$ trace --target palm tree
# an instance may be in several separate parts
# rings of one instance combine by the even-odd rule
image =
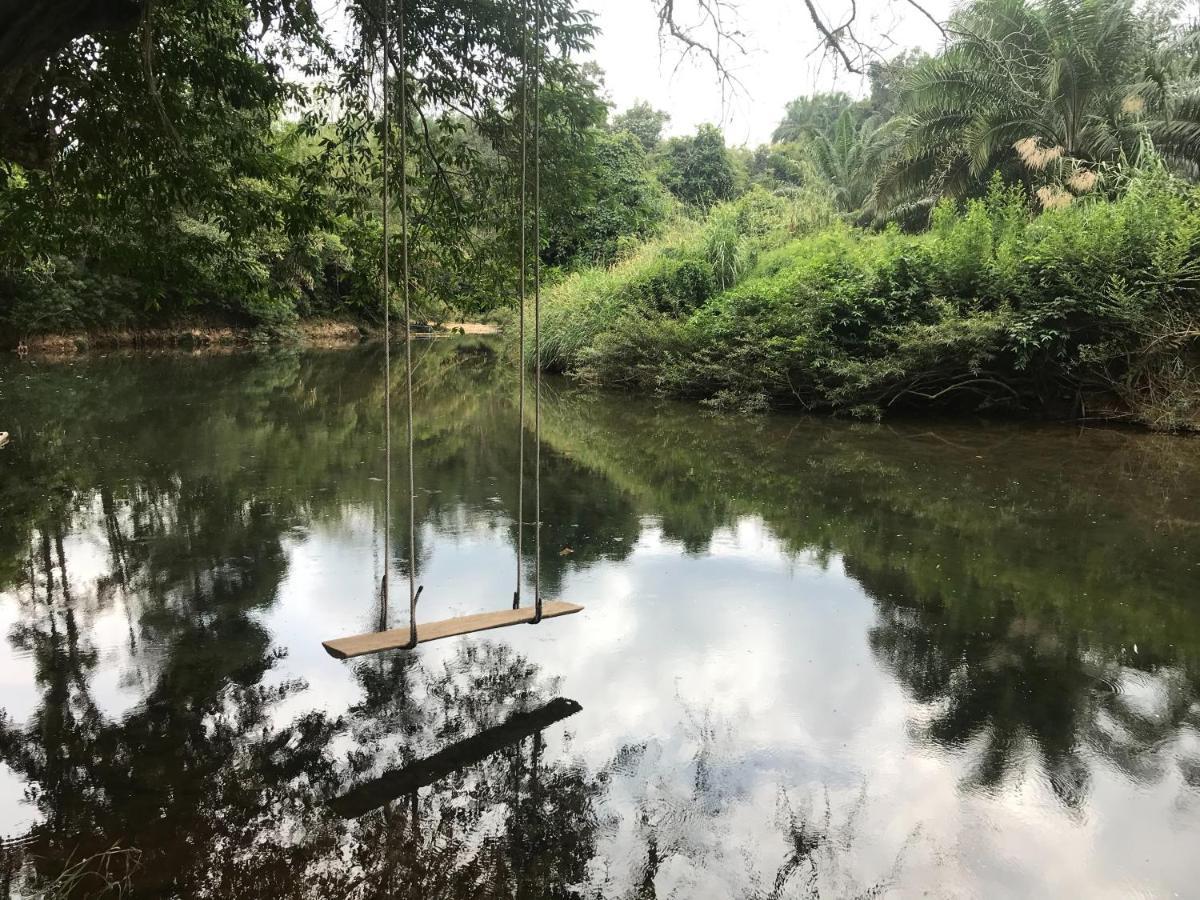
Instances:
[[[853,108],[846,108],[829,127],[813,133],[810,137],[809,154],[817,170],[831,186],[834,202],[841,211],[853,214],[861,212],[871,195],[882,147],[879,137],[879,121],[874,117],[864,118]]]
[[[1033,187],[1053,173],[1061,184],[1082,172],[1075,184],[1090,187],[1097,164],[1138,159],[1150,145],[1173,167],[1191,175],[1200,174],[1200,74],[1196,30],[1178,30],[1164,17],[1137,15],[1128,0],[976,0],[955,14],[948,25],[950,43],[943,53],[916,66],[903,84],[899,115],[885,128],[890,154],[876,184],[875,201],[882,208],[935,201],[941,195],[961,196],[982,189],[992,172],[1000,171]]]
[[[853,99],[846,93],[840,91],[828,93],[816,93],[796,98],[787,104],[784,117],[772,135],[772,143],[787,143],[800,141],[816,134],[828,133],[844,112],[852,108],[858,111],[859,118],[863,118],[869,111],[864,104]]]

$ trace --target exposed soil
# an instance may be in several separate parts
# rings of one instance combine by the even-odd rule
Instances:
[[[39,335],[23,339],[10,349],[39,356],[65,356],[96,349],[126,348],[212,350],[265,343],[263,335],[253,330],[229,325],[208,323],[183,323],[177,326],[163,328],[109,329],[81,332]],[[294,335],[276,340],[323,348],[347,347],[382,337],[382,329],[352,322],[319,319],[303,321],[296,326]],[[495,325],[457,322],[442,324],[433,328],[418,326],[418,331],[427,334],[494,334],[499,331]]]

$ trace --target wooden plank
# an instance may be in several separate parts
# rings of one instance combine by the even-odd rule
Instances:
[[[536,611],[530,607],[496,611],[419,624],[417,628],[417,641],[421,643],[519,624],[532,622]],[[408,643],[410,635],[409,626],[326,641],[322,644],[329,654],[338,659],[346,659],[377,652],[405,647]],[[557,600],[543,602],[543,620],[576,613],[582,610],[582,606],[564,601]]]
[[[489,728],[405,767],[386,772],[381,776],[358,786],[331,801],[334,812],[342,818],[355,818],[483,760],[495,753],[581,711],[582,707],[576,701],[559,697],[534,710],[514,713],[502,724]]]

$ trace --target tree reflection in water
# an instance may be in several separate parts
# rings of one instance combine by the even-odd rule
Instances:
[[[410,764],[431,747],[486,730],[505,711],[546,702],[548,686],[533,668],[499,644],[463,645],[450,666],[425,668],[412,656],[395,656],[356,667],[363,699],[340,718],[312,712],[280,728],[273,723],[273,710],[305,685],[292,682],[268,689],[259,682],[277,658],[261,630],[239,616],[196,616],[196,627],[180,626],[165,655],[167,660],[144,704],[120,721],[109,721],[91,700],[86,686],[95,657],[84,650],[78,629],[59,625],[72,619],[71,598],[59,590],[45,601],[56,609],[43,629],[26,629],[22,637],[35,643],[44,703],[24,728],[7,721],[0,730],[0,758],[38,790],[33,800],[43,819],[21,844],[7,848],[5,870],[18,874],[14,887],[24,892],[59,875],[66,860],[96,855],[115,844],[140,850],[136,896],[332,897],[570,897],[566,886],[581,882],[596,846],[593,804],[600,782],[567,760],[547,760],[539,733],[446,774],[430,792],[412,793],[348,822],[333,814],[327,800],[379,770]],[[219,590],[202,588],[199,609],[218,610]]]
[[[686,708],[682,726],[696,751],[676,772],[659,765],[640,770],[647,746],[628,747],[598,773],[562,752],[547,754],[541,731],[475,756],[437,779],[431,790],[409,791],[349,820],[336,814],[345,792],[479,735],[511,717],[512,710],[554,708],[554,684],[504,644],[461,643],[447,664],[427,667],[415,655],[395,654],[359,663],[353,668],[361,698],[337,719],[313,711],[279,727],[273,712],[306,686],[293,680],[269,689],[261,682],[280,656],[252,620],[222,605],[227,582],[210,570],[193,578],[194,625],[177,619],[153,687],[141,705],[118,722],[105,717],[86,690],[96,662],[78,628],[61,626],[73,616],[73,599],[60,576],[45,600],[44,630],[26,628],[23,637],[49,649],[36,655],[44,699],[37,715],[23,728],[7,721],[0,730],[0,758],[38,790],[33,800],[43,819],[22,842],[3,851],[10,890],[24,894],[57,877],[67,861],[99,854],[115,845],[140,851],[132,896],[523,898],[653,896],[661,861],[687,861],[682,885],[698,884],[705,869],[738,868],[769,897],[809,896],[820,886],[855,884],[837,863],[853,834],[853,816],[836,826],[827,802],[823,819],[781,797],[775,820],[794,847],[773,879],[739,864],[744,844],[723,820],[739,794],[729,786],[742,762],[731,726]],[[646,843],[645,863],[629,871],[597,870],[598,841],[622,828],[620,808],[600,812],[609,784],[622,777],[636,794],[637,832]]]
[[[1120,659],[1087,647],[1086,635],[1048,619],[1029,615],[1012,602],[993,603],[987,623],[962,619],[941,602],[914,602],[902,574],[849,570],[877,601],[881,621],[868,636],[873,650],[920,703],[929,705],[932,714],[919,728],[925,738],[947,748],[974,748],[969,786],[994,790],[1032,753],[1036,754],[1055,794],[1067,806],[1078,810],[1084,806],[1090,777],[1089,754],[1097,754],[1135,780],[1148,783],[1161,779],[1165,756],[1158,751],[1183,729],[1200,729],[1200,707],[1195,686],[1183,672],[1152,659],[1141,659],[1142,671],[1127,669]],[[1159,696],[1151,709],[1138,709],[1121,687],[1130,676],[1148,683]],[[1179,762],[1186,775],[1191,763],[1185,758]]]
[[[1033,757],[1065,806],[1080,809],[1097,758],[1134,779],[1152,783],[1177,764],[1185,783],[1195,787],[1200,755],[1188,735],[1200,735],[1200,618],[1194,604],[1200,549],[1200,525],[1190,498],[1200,491],[1200,460],[1193,441],[1110,432],[1093,433],[1081,442],[1071,430],[963,428],[950,439],[912,429],[841,426],[807,420],[714,424],[672,404],[652,406],[583,398],[551,407],[546,419],[550,443],[612,479],[662,522],[664,534],[698,553],[745,514],[758,515],[787,548],[830,564],[835,557],[875,603],[879,619],[868,635],[874,653],[924,707],[918,738],[969,754],[973,768],[965,786],[991,792]],[[1154,698],[1148,707],[1135,704],[1125,689],[1133,684]]]

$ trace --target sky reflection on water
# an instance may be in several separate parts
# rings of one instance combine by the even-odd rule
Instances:
[[[544,579],[554,595],[586,605],[583,614],[346,664],[329,659],[319,642],[374,627],[382,562],[378,353],[371,350],[272,356],[103,358],[0,369],[0,410],[16,439],[1,455],[0,624],[10,649],[0,657],[0,831],[15,842],[0,853],[0,886],[20,897],[58,875],[66,861],[116,845],[140,850],[134,896],[773,897],[926,892],[936,896],[1186,896],[1200,875],[1200,529],[1192,499],[1200,495],[1196,442],[1122,433],[993,424],[866,426],[806,419],[718,420],[692,408],[551,389],[545,412]],[[425,620],[506,607],[513,591],[516,434],[511,378],[486,341],[450,341],[421,347],[417,459],[421,615]],[[329,801],[388,770],[403,769],[558,696],[578,702],[581,711],[376,812],[343,822]],[[396,509],[394,575],[403,580],[406,510]]]

